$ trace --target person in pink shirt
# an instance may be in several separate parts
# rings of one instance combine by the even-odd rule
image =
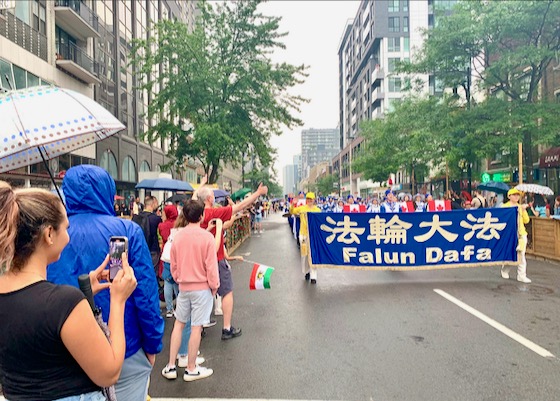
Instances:
[[[175,314],[176,319],[171,336],[169,361],[162,371],[162,375],[168,379],[177,379],[177,369],[175,364],[181,341],[182,332],[189,319],[191,323],[191,333],[188,345],[188,360],[183,379],[188,382],[208,377],[214,373],[212,369],[195,365],[200,344],[203,325],[208,324],[213,305],[213,298],[219,286],[218,263],[214,236],[209,232],[201,228],[200,224],[204,219],[204,203],[198,200],[189,200],[185,205],[182,212],[188,223],[186,227],[175,234],[171,251],[171,274],[179,287],[179,294],[177,298]]]

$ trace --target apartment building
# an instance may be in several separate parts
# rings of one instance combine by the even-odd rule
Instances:
[[[312,168],[322,162],[327,161],[330,163],[331,159],[340,151],[340,132],[338,128],[318,129],[313,128],[302,130],[301,137],[302,148],[301,161],[302,169],[300,177],[300,180],[309,176],[309,174]]]
[[[152,95],[136,88],[139,83],[131,65],[129,56],[132,40],[138,38],[146,38],[152,25],[165,19],[176,19],[193,27],[197,13],[195,1],[168,0],[19,0],[12,3],[15,7],[0,11],[0,86],[5,89],[17,89],[39,85],[53,85],[74,90],[96,100],[124,123],[127,129],[119,134],[70,154],[64,155],[50,161],[50,167],[60,181],[67,169],[75,165],[86,163],[95,164],[105,168],[116,181],[118,195],[127,196],[135,193],[134,187],[143,173],[159,173],[161,165],[166,163],[167,144],[162,140],[151,143],[139,140],[139,136],[154,122],[143,117]],[[27,185],[46,187],[50,186],[46,170],[42,163],[0,175],[0,178],[18,186]],[[191,178],[196,179],[196,163],[186,163],[186,167]],[[156,69],[151,78],[156,80],[158,73]]]
[[[353,20],[349,20],[343,31],[339,48],[340,140],[342,151],[332,159],[333,171],[340,176],[340,186],[342,194],[365,194],[372,191],[377,184],[367,181],[361,180],[361,175],[352,171],[351,162],[360,151],[362,140],[359,131],[361,121],[378,118],[391,109],[402,97],[408,79],[419,78],[428,83],[425,90],[432,94],[442,93],[443,89],[433,76],[404,77],[395,73],[395,68],[398,61],[407,60],[414,56],[414,51],[422,47],[423,38],[420,30],[434,27],[434,10],[450,9],[457,0],[379,0],[373,1],[363,0],[360,4]]]

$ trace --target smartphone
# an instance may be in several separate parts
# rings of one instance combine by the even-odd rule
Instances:
[[[109,252],[110,256],[109,263],[109,281],[113,281],[119,271],[123,269],[122,260],[122,254],[128,250],[128,238],[123,236],[111,236],[109,243]]]

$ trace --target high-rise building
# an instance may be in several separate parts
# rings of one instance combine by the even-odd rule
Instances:
[[[302,176],[302,154],[298,154],[293,156],[293,163],[296,167],[295,172],[295,177],[296,187],[297,187],[297,183],[301,180]]]
[[[44,84],[50,84],[74,90],[94,99],[107,109],[126,125],[127,129],[121,133],[89,147],[59,157],[50,161],[50,167],[57,176],[62,177],[65,170],[75,165],[85,163],[95,164],[105,168],[116,181],[118,194],[125,196],[133,194],[135,185],[141,172],[157,172],[166,161],[167,144],[160,140],[151,143],[139,140],[139,136],[154,122],[142,117],[153,94],[138,89],[138,77],[130,64],[130,53],[133,39],[146,39],[152,26],[161,20],[176,19],[193,27],[197,13],[196,2],[176,0],[136,0],[132,1],[110,0],[28,0],[15,2],[15,8],[0,11],[0,61],[1,87],[5,89],[17,89]],[[2,179],[9,180],[15,185],[50,186],[45,168],[41,163],[0,175]],[[150,78],[157,82],[158,70]]]
[[[288,165],[284,166],[283,171],[283,186],[284,194],[296,193],[297,191],[296,185],[297,185],[296,177],[297,171],[297,166],[292,164],[293,165]]]
[[[319,129],[312,128],[302,130],[302,151],[301,160],[302,170],[300,180],[308,176],[311,168],[322,162],[331,160],[340,150],[340,133],[337,128]]]
[[[332,159],[334,172],[340,173],[342,193],[359,193],[363,188],[359,188],[360,175],[352,173],[351,164],[355,154],[359,152],[362,141],[359,132],[360,122],[381,117],[385,112],[391,110],[395,103],[400,101],[410,78],[396,74],[395,69],[398,62],[413,58],[415,50],[420,49],[423,43],[422,31],[434,26],[434,10],[450,10],[457,0],[380,0],[374,1],[362,0],[354,19],[348,22],[342,34],[339,50],[340,138],[343,148],[339,155]],[[416,76],[428,83],[425,90],[432,94],[441,93],[444,89],[433,76],[420,76]]]

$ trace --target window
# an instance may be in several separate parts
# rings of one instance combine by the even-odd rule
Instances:
[[[389,92],[400,92],[401,90],[401,78],[397,77],[389,77],[388,84],[388,88]]]
[[[41,34],[46,35],[46,6],[38,0],[34,0],[32,7],[33,16],[32,20],[33,28],[41,33]]]
[[[404,37],[403,39],[403,43],[404,51],[406,52],[410,52],[410,38],[408,37]]]
[[[136,171],[135,164],[133,160],[130,156],[127,156],[123,161],[121,174],[122,178],[123,181],[132,182],[136,182]]]
[[[389,58],[388,61],[388,72],[391,73],[395,71],[396,67],[398,62],[400,62],[400,58]]]
[[[106,170],[114,180],[118,180],[118,171],[116,158],[112,152],[108,150],[102,154],[100,162],[100,167]]]
[[[388,51],[391,52],[400,52],[400,37],[397,37],[393,38],[388,38]]]
[[[409,0],[405,0],[403,3],[403,12],[408,12],[409,10]]]
[[[399,6],[400,0],[390,0],[388,6],[388,12],[398,12],[400,11],[400,7]]]
[[[150,166],[148,162],[144,160],[145,161],[142,161],[139,172],[147,172],[151,171],[151,170]]]
[[[388,28],[389,26],[389,32],[400,32],[400,18],[398,17],[389,17],[389,23]]]
[[[409,17],[403,17],[403,32],[408,32],[409,30]]]

